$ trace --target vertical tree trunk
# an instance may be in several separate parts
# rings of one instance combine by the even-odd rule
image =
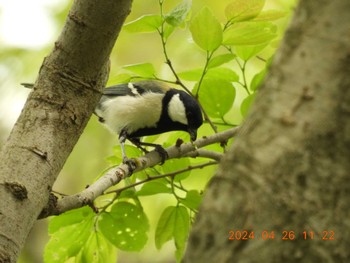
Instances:
[[[26,104],[6,143],[3,147],[0,158],[0,262],[15,262],[29,232],[42,209],[47,203],[49,194],[54,181],[83,130],[100,96],[108,75],[108,58],[123,23],[131,8],[131,0],[108,0],[102,1],[87,0],[83,1],[75,1],[68,15],[65,26],[51,53],[44,61],[34,88],[30,94]]]
[[[350,0],[335,0],[333,1],[301,1],[281,47],[276,55],[269,74],[260,90],[252,110],[234,143],[222,162],[218,172],[211,182],[191,234],[184,262],[350,262],[350,116]],[[247,240],[241,240],[247,231]]]

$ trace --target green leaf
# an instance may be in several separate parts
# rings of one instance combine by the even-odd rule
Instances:
[[[251,19],[255,17],[260,13],[263,8],[265,4],[265,0],[235,0],[232,2],[226,7],[225,12],[227,19],[234,22],[243,21]]]
[[[188,191],[185,198],[180,200],[182,204],[183,204],[187,207],[194,210],[197,210],[202,200],[202,195],[196,190],[192,190]]]
[[[212,51],[216,49],[221,45],[223,37],[222,29],[220,23],[217,19],[212,13],[208,7],[203,7],[199,12],[193,19],[190,25],[190,30],[194,41],[198,46],[207,51]]]
[[[250,89],[254,91],[256,91],[259,86],[264,79],[267,71],[266,72],[266,68],[260,72],[253,77],[251,82]]]
[[[162,245],[173,238],[174,229],[176,212],[176,207],[174,206],[170,206],[165,209],[161,215],[156,228],[155,235],[155,242],[157,249],[161,249]]]
[[[97,263],[116,262],[117,255],[116,254],[116,250],[104,237],[101,233],[93,231],[90,235],[87,241],[83,246],[81,251],[76,259],[76,262],[85,263]]]
[[[220,79],[232,82],[234,82],[238,81],[239,77],[233,70],[225,67],[213,67],[215,68],[210,68],[207,72],[204,78],[207,79]],[[178,75],[181,79],[191,81],[199,81],[203,72],[203,69],[199,68],[201,69],[196,69],[185,71],[178,73]]]
[[[234,88],[232,84],[228,81],[217,79],[204,79],[201,85],[199,93],[199,99],[201,103],[206,110],[208,115],[212,117],[219,118],[221,119],[231,108],[233,104],[235,97],[236,93]],[[198,88],[198,83],[195,88],[195,92]]]
[[[200,78],[202,74],[203,70],[202,68],[197,68],[199,69],[194,69],[181,72],[178,73],[178,75],[181,79],[191,81],[198,81]]]
[[[267,46],[267,43],[265,43],[260,45],[244,46],[236,46],[235,49],[237,56],[246,61],[258,54],[261,51]]]
[[[159,250],[164,243],[174,238],[176,249],[177,247],[177,251],[176,255],[178,260],[182,256],[186,241],[188,236],[190,219],[187,209],[183,206],[169,206],[162,213],[158,222],[155,234],[155,240],[156,246]]]
[[[146,216],[141,208],[133,204],[126,202],[116,202],[112,207],[110,212],[105,212],[101,214],[100,219],[98,223],[99,228],[103,234],[113,245],[122,250],[129,251],[139,251],[143,248],[146,243],[148,238],[147,233],[149,229],[149,225],[148,220]]]
[[[155,32],[161,26],[162,20],[161,16],[159,15],[145,15],[135,20],[125,24],[123,27],[126,30],[131,33],[151,32]]]
[[[230,82],[237,82],[239,79],[239,77],[232,69],[224,67],[217,67],[209,70],[205,76],[205,79],[211,79],[222,80]]]
[[[127,83],[131,81],[133,77],[133,75],[126,73],[120,73],[122,74],[113,75],[115,76],[110,76],[109,81],[108,79],[108,84],[109,86],[117,84]]]
[[[246,97],[242,102],[240,109],[241,113],[243,117],[247,117],[246,116],[255,98],[255,94],[256,93],[252,94]]]
[[[174,235],[176,250],[175,254],[176,256],[177,262],[180,262],[184,252],[185,247],[189,232],[190,224],[190,218],[188,212],[188,210],[183,206],[177,206],[176,209],[175,224],[174,231]]]
[[[137,193],[138,196],[142,196],[153,195],[161,193],[172,193],[172,190],[168,186],[161,182],[157,181],[151,181],[151,182],[144,183],[142,187]]]
[[[167,40],[172,33],[174,32],[175,28],[175,27],[169,24],[164,24],[163,29],[163,35],[165,40]]]
[[[132,199],[136,198],[136,194],[134,189],[125,189],[127,190],[123,190],[120,194],[118,198],[120,200],[124,198],[125,199]]]
[[[252,21],[272,21],[277,20],[281,18],[286,16],[287,14],[287,12],[280,10],[264,10],[266,11],[262,11],[259,15],[255,17]]]
[[[166,22],[174,27],[177,27],[181,25],[186,19],[191,9],[192,3],[192,1],[190,0],[184,0],[184,1],[177,5],[170,13],[165,16],[165,20]]]
[[[170,159],[165,162],[162,167],[164,173],[170,173],[175,172],[179,170],[181,170],[190,166],[190,162],[189,158],[182,158],[178,159]],[[191,171],[187,171],[176,175],[174,178],[174,181],[177,182],[182,180],[186,178],[190,175]]]
[[[80,251],[85,244],[89,237],[90,233],[93,229],[94,217],[95,215],[89,207],[84,207],[79,209],[73,210],[65,213],[52,219],[49,225],[49,232],[51,237],[45,249],[44,256],[44,262],[56,263],[64,262],[69,258],[77,256]]]
[[[141,63],[139,64],[135,64],[123,66],[123,69],[130,71],[136,74],[141,77],[148,78],[153,78],[156,74],[156,72],[152,64],[150,63]]]
[[[224,39],[223,43],[226,45],[258,45],[265,44],[269,42],[277,36],[276,31],[277,27],[270,22],[244,22],[240,23],[236,23],[232,25],[229,29],[225,31],[224,35]]]
[[[71,210],[64,213],[58,216],[52,217],[49,224],[48,230],[50,235],[51,235],[58,231],[62,228],[76,224],[78,224],[83,221],[85,220],[89,220],[94,214],[91,208],[89,207],[82,207],[82,208]]]
[[[229,53],[230,54],[225,54],[219,55],[213,58],[209,61],[208,67],[209,69],[212,68],[220,66],[234,59],[235,57],[234,55]]]

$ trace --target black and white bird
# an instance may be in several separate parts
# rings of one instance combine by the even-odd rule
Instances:
[[[156,81],[142,81],[132,83],[116,85],[105,89],[101,98],[94,112],[98,117],[100,122],[106,125],[112,132],[119,134],[119,140],[121,145],[123,161],[126,162],[128,159],[125,152],[124,145],[127,139],[138,146],[143,145],[150,145],[146,143],[140,143],[139,138],[143,136],[159,134],[171,131],[184,131],[190,134],[191,141],[195,141],[197,137],[197,130],[203,123],[202,113],[198,102],[190,95],[184,91],[167,87],[163,83]]]

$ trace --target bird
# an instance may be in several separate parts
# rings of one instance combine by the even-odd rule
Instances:
[[[154,146],[162,156],[162,163],[165,159],[164,154],[165,150],[159,145],[149,143],[141,142],[140,138],[144,136],[154,135],[172,131],[184,131],[189,133],[191,142],[196,141],[198,128],[203,124],[203,120],[201,108],[197,100],[187,92],[167,86],[163,82],[151,80],[143,80],[145,81],[131,82],[122,84],[118,84],[104,89],[102,96],[95,109],[94,113],[98,118],[99,122],[106,126],[111,131],[118,134],[122,152],[122,157],[123,163],[127,163],[129,159],[126,154],[124,145],[127,140],[144,150],[141,146]]]

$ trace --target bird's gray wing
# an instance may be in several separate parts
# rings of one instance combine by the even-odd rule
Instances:
[[[109,87],[105,88],[103,92],[103,95],[109,97],[120,96],[124,96],[128,95],[130,96],[134,96],[131,89],[128,86],[128,84],[119,84]]]
[[[103,95],[107,97],[122,96],[133,96],[142,95],[142,94],[147,92],[158,93],[165,93],[169,88],[163,85],[163,83],[155,81],[141,81],[132,83],[124,84],[120,84],[112,86],[107,88],[103,91]]]

